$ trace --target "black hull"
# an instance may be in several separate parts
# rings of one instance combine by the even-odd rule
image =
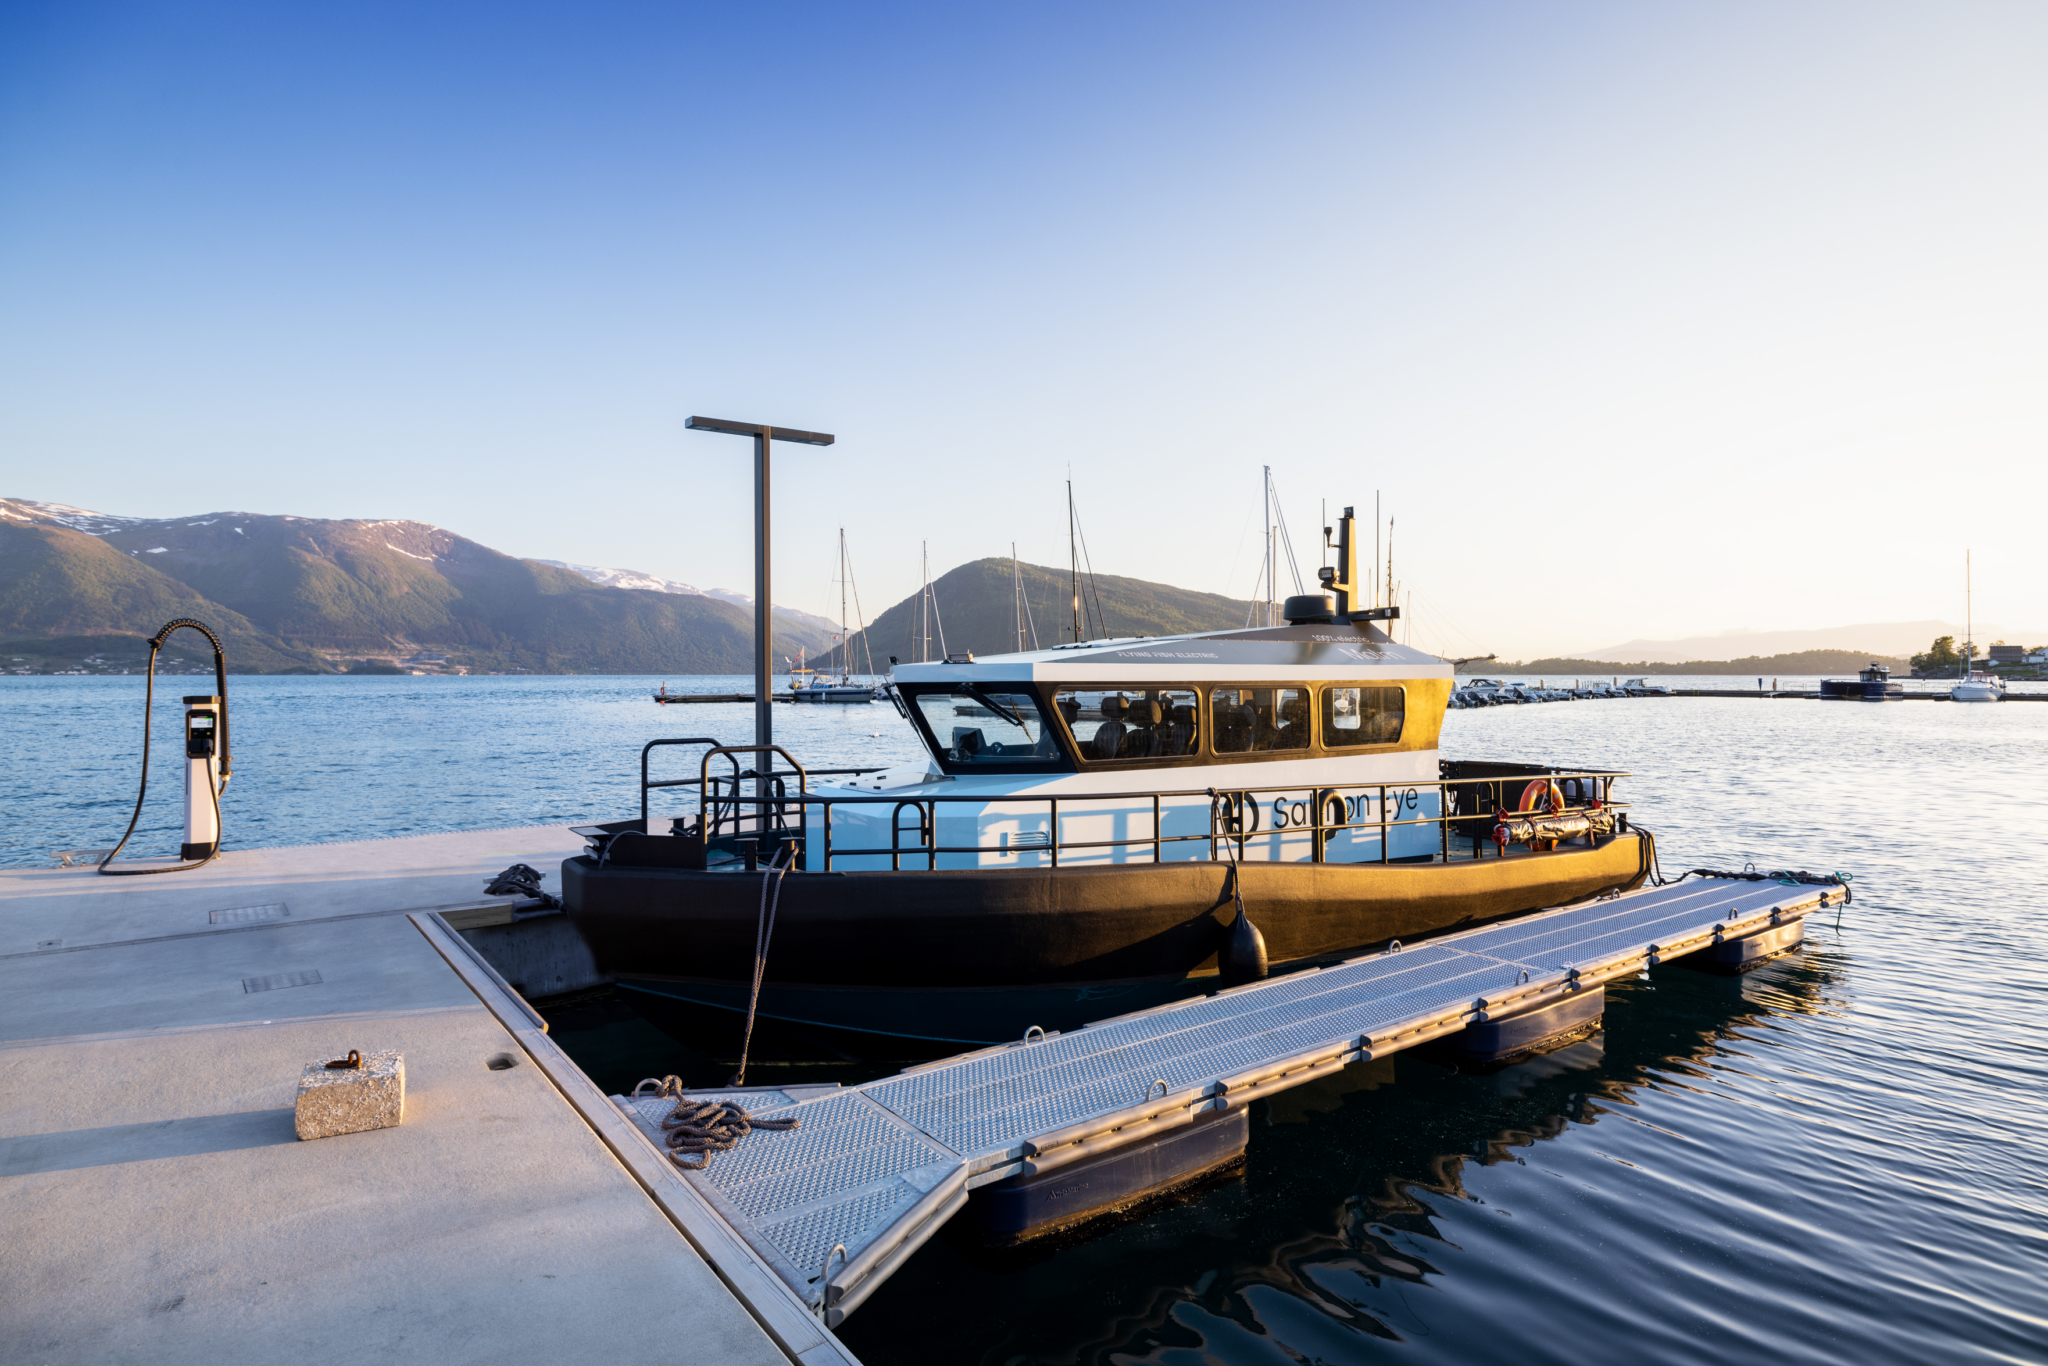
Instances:
[[[761,1004],[768,1055],[887,1057],[931,1056],[1019,1037],[1029,1025],[1060,1031],[1209,990],[1216,984],[1216,953],[1234,916],[1228,863],[1193,862],[1031,870],[791,873],[782,885]],[[1544,853],[1420,864],[1248,864],[1242,869],[1244,901],[1275,965],[1313,966],[1398,940],[1406,942],[1642,883],[1652,850],[1647,835],[1634,833]],[[763,878],[742,873],[607,867],[583,856],[563,862],[564,900],[599,969],[616,977],[634,1008],[673,1035],[716,1056],[735,1043],[752,975]]]
[[[1848,680],[1823,680],[1820,685],[1820,699],[1825,700],[1846,700],[1883,701],[1904,700],[1904,686],[1899,682]]]

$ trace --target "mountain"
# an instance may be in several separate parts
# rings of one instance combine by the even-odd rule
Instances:
[[[634,570],[583,565],[541,558],[537,563],[569,570],[604,586],[691,595],[701,595],[731,604],[751,616],[754,602],[752,595],[721,588],[702,590],[690,585]],[[775,610],[777,616],[831,634],[838,634],[839,624],[825,617],[778,604]]]
[[[358,659],[390,659],[432,650],[452,667],[478,671],[746,673],[752,668],[752,614],[707,596],[602,586],[580,573],[503,554],[447,530],[404,520],[333,520],[226,512],[176,519],[123,518],[28,500],[0,499],[0,630],[18,656],[38,640],[149,634],[172,616],[195,615],[221,632],[237,669],[330,668]],[[777,615],[777,652],[828,647],[828,634]]]
[[[1131,578],[1096,576],[1081,580],[1088,607],[1083,627],[1084,636],[1162,636],[1245,627],[1250,603]],[[981,655],[1015,652],[1017,645],[1012,560],[990,557],[964,564],[939,577],[932,585],[938,615],[930,630],[930,658],[966,651]],[[1033,625],[1038,649],[1073,639],[1073,595],[1068,571],[1023,563],[1020,570],[1029,611],[1025,648],[1033,648]],[[884,611],[864,633],[856,633],[850,645],[855,670],[866,669],[869,650],[878,671],[885,671],[891,654],[907,663],[920,657],[915,635],[921,624],[921,594],[915,594]],[[836,650],[828,666],[838,667]]]
[[[221,636],[229,659],[242,671],[324,670],[323,660],[313,651],[294,648],[235,611],[86,532],[28,515],[16,505],[0,500],[0,634],[14,653],[43,662],[72,661],[92,652],[109,637],[126,637],[120,660],[139,663],[145,652],[133,647],[133,637],[152,635],[163,623],[183,616],[203,620]],[[205,645],[196,633],[180,632],[172,640],[178,658],[195,658]]]
[[[1903,657],[1926,650],[1937,636],[1950,635],[1960,642],[1966,634],[1964,625],[1929,620],[1910,622],[1873,623],[1817,629],[1756,632],[1742,629],[1717,635],[1670,640],[1638,640],[1581,653],[1573,658],[1598,662],[1649,661],[1683,663],[1697,660],[1730,661],[1743,656],[1763,657],[1829,649],[1882,657]],[[1975,623],[1975,635],[1980,645],[2000,638],[2014,644],[2048,642],[2048,631],[2020,631],[1987,623]]]
[[[1874,655],[1861,651],[1819,649],[1813,650],[1721,660],[1697,660],[1680,663],[1637,661],[1627,663],[1583,658],[1545,658],[1518,664],[1498,663],[1474,664],[1469,672],[1477,674],[1494,673],[1603,676],[1617,674],[1664,675],[1724,675],[1744,677],[1823,675],[1852,676],[1871,662],[1885,664],[1901,677],[1911,671],[1907,658]]]

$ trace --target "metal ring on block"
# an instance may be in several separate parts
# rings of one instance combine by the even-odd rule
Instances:
[[[1402,943],[1397,939],[1390,941],[1383,953],[1390,954],[1398,953],[1402,951]]]
[[[1160,1097],[1164,1098],[1169,1092],[1168,1083],[1162,1078],[1154,1081],[1147,1091],[1146,1096],[1147,1101],[1152,1098],[1155,1087]]]
[[[840,1258],[842,1271],[848,1262],[847,1248],[841,1243],[831,1248],[825,1256],[819,1277],[820,1295],[817,1312],[821,1320],[826,1315],[830,1294],[830,1275],[832,1260],[835,1255]]]
[[[1520,985],[1528,983],[1530,979],[1530,975],[1527,969],[1521,969],[1517,977],[1516,985]]]
[[[1027,1045],[1033,1042],[1032,1035],[1036,1032],[1039,1042],[1043,1042],[1046,1037],[1046,1033],[1041,1026],[1034,1025],[1027,1028],[1023,1035],[1022,1042]]]

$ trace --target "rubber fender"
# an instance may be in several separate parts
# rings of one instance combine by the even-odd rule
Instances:
[[[1241,908],[1228,930],[1218,957],[1219,974],[1223,986],[1227,988],[1265,979],[1270,969],[1264,937]]]

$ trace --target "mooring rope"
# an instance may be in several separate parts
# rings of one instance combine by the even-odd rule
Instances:
[[[1759,871],[1752,865],[1741,871],[1733,871],[1698,868],[1692,869],[1673,880],[1674,884],[1692,876],[1759,882],[1769,881],[1791,886],[1803,885],[1838,886],[1844,890],[1844,905],[1853,902],[1853,894],[1850,888],[1854,876],[1839,871],[1825,874],[1817,874],[1806,871],[1775,870]]]
[[[676,1106],[661,1122],[669,1157],[674,1164],[683,1170],[703,1170],[712,1153],[732,1149],[750,1130],[793,1130],[800,1127],[800,1119],[767,1120],[752,1118],[744,1108],[729,1100],[696,1099],[685,1095],[679,1077],[672,1075],[660,1079],[646,1078],[636,1085],[631,1098],[642,1099],[646,1088],[654,1085],[657,1098],[673,1098]],[[696,1154],[695,1162],[686,1159]]]
[[[1242,894],[1237,845],[1233,840],[1231,832],[1226,828],[1224,841],[1230,852],[1230,862],[1232,871],[1231,882],[1234,899],[1235,913],[1241,917],[1247,914]],[[1211,787],[1208,791],[1211,798],[1212,831],[1217,828],[1220,807],[1230,800]],[[1241,803],[1235,809],[1237,813],[1231,818],[1242,826],[1243,819]],[[1241,832],[1236,838],[1242,838]]]
[[[744,1086],[748,1055],[774,922],[782,879],[795,859],[795,843],[789,842],[782,845],[772,857],[763,881],[760,908],[757,921],[757,937],[749,1003],[738,1069],[728,1084],[734,1086]]]
[[[551,908],[561,908],[561,900],[542,890],[543,874],[528,865],[518,862],[497,875],[487,883],[485,896],[517,895],[538,900]]]

